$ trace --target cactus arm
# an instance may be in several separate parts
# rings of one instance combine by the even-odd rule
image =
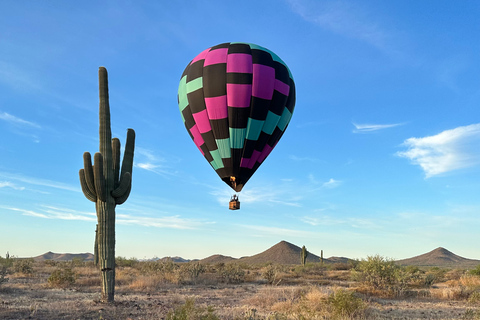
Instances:
[[[97,197],[100,200],[105,202],[106,200],[106,191],[105,180],[103,170],[104,165],[103,161],[103,157],[101,153],[97,152],[94,156],[94,161],[95,165],[94,166],[95,186]]]
[[[92,165],[90,152],[86,152],[83,154],[84,164],[84,172],[86,183],[90,193],[95,194],[96,194],[95,186],[94,181],[94,171]]]
[[[123,198],[127,192],[131,189],[131,174],[128,172],[126,172],[120,181],[121,181],[119,185],[116,189],[112,191],[112,195],[115,199],[119,198]]]
[[[112,150],[113,164],[112,162],[113,167],[114,183],[114,188],[117,188],[119,185],[120,164],[120,145],[121,147],[120,140],[117,138],[113,138],[112,141]]]
[[[93,202],[96,202],[97,198],[96,194],[91,192],[91,191],[88,186],[86,181],[84,169],[80,169],[79,174],[81,187],[84,194],[87,199]]]
[[[134,152],[135,142],[135,132],[132,128],[127,130],[127,135],[124,154],[122,165],[121,176],[122,178],[126,172],[130,172],[132,175],[133,165]]]

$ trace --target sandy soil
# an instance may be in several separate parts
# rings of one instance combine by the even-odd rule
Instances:
[[[264,319],[273,314],[269,307],[276,302],[294,299],[302,289],[302,286],[293,285],[273,286],[258,283],[233,285],[197,285],[193,286],[167,285],[160,289],[150,293],[129,291],[128,288],[118,288],[114,304],[104,304],[99,302],[100,294],[93,288],[61,289],[53,289],[37,283],[34,279],[14,279],[0,287],[0,319],[164,319],[169,311],[181,304],[188,298],[194,298],[197,305],[209,305],[215,307],[215,313],[222,319]],[[400,299],[383,299],[371,297],[366,299],[369,306],[363,319],[476,319],[474,309],[464,301],[448,301],[430,298]]]

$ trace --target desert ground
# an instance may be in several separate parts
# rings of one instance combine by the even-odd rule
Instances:
[[[0,259],[0,319],[480,319],[480,268],[469,270],[452,268],[401,266],[386,258],[374,256],[361,261],[351,261],[344,263],[308,262],[304,265],[290,265],[270,263],[248,264],[236,261],[208,263],[197,261],[185,263],[176,263],[171,260],[151,261],[140,261],[122,258],[117,258],[115,303],[109,304],[100,303],[100,273],[92,262],[79,259],[63,261],[4,258]]]

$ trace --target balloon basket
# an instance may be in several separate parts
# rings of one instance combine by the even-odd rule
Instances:
[[[229,209],[232,210],[236,210],[240,209],[240,201],[236,200],[231,200],[229,203]]]

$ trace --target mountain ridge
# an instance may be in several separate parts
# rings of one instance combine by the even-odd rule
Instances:
[[[187,263],[193,261],[209,264],[239,262],[250,264],[262,264],[271,263],[278,264],[297,265],[301,264],[300,257],[301,248],[289,242],[283,240],[266,250],[255,255],[238,258],[217,254],[201,259],[190,260],[179,257],[171,257],[157,258],[151,261],[163,261],[170,260],[180,263]],[[475,267],[480,264],[480,260],[464,258],[442,247],[437,248],[424,254],[405,259],[395,260],[398,265],[407,266],[412,265],[422,267],[446,267],[469,268]],[[93,261],[94,257],[92,253],[69,254],[71,253],[54,253],[50,251],[46,253],[32,258],[37,261],[51,260],[60,261],[70,261],[77,258],[87,261]],[[333,257],[323,259],[324,264],[344,264],[355,259],[343,257]],[[307,258],[307,262],[320,262],[320,257],[310,252]]]

